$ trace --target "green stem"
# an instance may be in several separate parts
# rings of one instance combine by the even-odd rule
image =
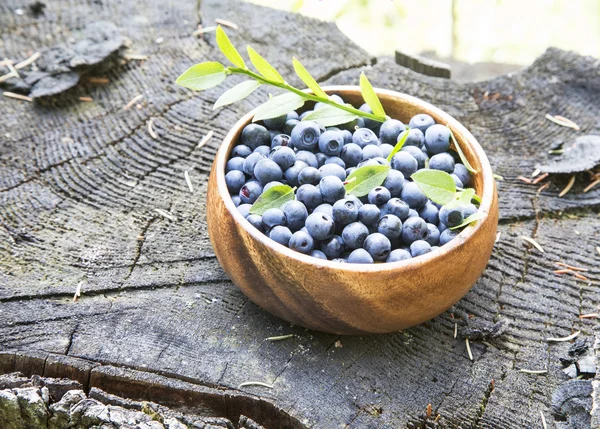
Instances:
[[[385,122],[386,118],[381,116],[362,111],[353,107],[336,103],[328,98],[324,98],[311,94],[309,94],[286,83],[282,83],[269,80],[258,74],[251,71],[251,70],[234,67],[228,67],[227,69],[230,73],[234,73],[246,75],[262,83],[281,88],[294,93],[305,99],[330,105],[353,114],[360,117],[364,117],[370,119],[380,122]]]

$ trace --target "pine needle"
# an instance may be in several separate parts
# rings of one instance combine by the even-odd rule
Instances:
[[[154,210],[160,215],[171,221],[176,221],[177,219],[169,213],[161,209],[158,208]]]
[[[582,331],[576,331],[576,332],[569,336],[560,338],[550,337],[545,340],[548,342],[565,342],[570,341],[577,337],[581,332]]]
[[[531,244],[542,253],[545,253],[543,249],[537,241],[536,241],[532,238],[524,236],[521,236],[520,238],[525,241]]]
[[[18,70],[23,68],[26,67],[34,62],[41,56],[40,52],[35,53],[25,60],[15,65],[14,68]]]
[[[123,108],[123,110],[128,110],[140,100],[143,98],[143,94],[139,94],[136,96],[127,103]]]
[[[586,188],[584,188],[583,192],[586,193],[594,187],[599,184],[600,184],[600,179],[597,179],[589,184]]]
[[[73,298],[73,302],[76,302],[81,295],[81,290],[84,283],[83,279],[82,281],[79,282],[76,288],[76,290]]]
[[[540,412],[540,413],[542,424],[543,429],[547,429],[547,426],[544,414],[543,413],[541,409]]]
[[[466,340],[465,338],[466,347],[469,357],[470,360],[473,361],[473,357],[470,346],[468,337]]]
[[[543,370],[535,370],[523,369],[519,369],[520,372],[530,374],[547,374],[548,372],[549,371],[545,369]]]
[[[294,334],[289,334],[285,335],[277,336],[267,338],[268,341],[280,341],[289,339],[294,337]]]
[[[584,268],[574,266],[559,262],[556,262],[555,264],[569,269],[575,271],[581,271],[586,272],[590,270],[586,268]]]
[[[192,184],[188,171],[184,171],[184,177],[188,187],[191,193],[192,192],[193,194],[193,188]]]
[[[159,138],[159,137],[153,128],[153,120],[154,119],[150,118],[147,123],[147,125],[148,131],[152,138],[156,140]]]
[[[497,232],[496,236],[495,243],[498,243],[500,240],[502,233],[503,232]]]
[[[570,120],[566,118],[559,115],[551,116],[553,115],[547,114],[546,114],[545,118],[558,125],[560,125],[566,127],[571,128],[578,131],[580,130],[580,128],[577,124]]]
[[[2,94],[7,97],[19,100],[31,102],[34,100],[30,97],[19,94],[6,91],[5,90]]]
[[[581,319],[593,319],[598,318],[599,314],[597,313],[591,313],[587,314],[581,315],[578,317]]]
[[[575,182],[575,175],[573,175],[566,186],[560,193],[558,196],[558,197],[562,197],[570,191],[573,186]]]
[[[222,19],[215,19],[215,23],[224,26],[237,30],[239,29],[239,26],[236,24],[230,21]]]
[[[458,327],[456,322],[454,325],[454,334],[453,336],[455,340],[457,337],[457,333]]]
[[[271,389],[274,387],[272,384],[269,384],[257,381],[247,381],[249,382],[244,382],[239,385],[238,388],[240,388],[248,386],[258,386],[265,387]]]
[[[200,149],[201,148],[213,137],[214,133],[212,130],[207,133],[207,134],[198,144],[196,148],[196,149]]]

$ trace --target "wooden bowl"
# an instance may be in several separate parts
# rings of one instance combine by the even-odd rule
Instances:
[[[218,260],[232,281],[255,303],[269,312],[294,324],[320,331],[339,334],[385,333],[396,331],[424,322],[442,313],[461,298],[474,284],[482,273],[490,257],[495,238],[498,219],[498,207],[495,181],[486,155],[476,140],[460,123],[443,111],[416,98],[397,92],[378,89],[377,93],[388,115],[407,123],[413,115],[426,112],[438,122],[450,127],[469,161],[479,173],[473,176],[474,188],[482,199],[480,210],[488,216],[464,229],[454,240],[435,251],[410,260],[391,263],[369,264],[348,264],[317,259],[294,251],[275,242],[253,227],[238,211],[229,195],[225,180],[225,164],[245,125],[251,122],[252,115],[248,114],[238,121],[223,141],[212,167],[208,185],[207,217],[209,235]],[[323,89],[330,94],[336,93],[355,106],[363,103],[359,88],[354,86],[331,86]]]

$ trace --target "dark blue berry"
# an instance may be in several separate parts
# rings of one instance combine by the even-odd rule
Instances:
[[[333,210],[332,212],[333,207],[332,205],[327,203],[323,203],[315,208],[312,213],[324,213],[330,216],[331,218],[333,215]]]
[[[453,173],[454,174],[459,178],[463,185],[464,186],[469,186],[471,182],[471,177],[469,172],[465,166],[463,164],[459,163],[455,163],[455,167]]]
[[[271,139],[270,135],[268,131],[264,126],[257,124],[252,123],[245,126],[242,132],[241,138],[242,142],[253,150],[262,145],[270,145]]]
[[[319,125],[313,121],[302,121],[293,128],[291,135],[291,139],[293,146],[299,150],[306,150],[313,151],[317,148],[321,131]]]
[[[394,119],[388,119],[382,124],[379,132],[379,136],[381,143],[386,143],[395,146],[398,141],[399,135],[405,130],[405,126],[401,121]]]
[[[242,215],[245,219],[249,214],[249,212],[253,204],[243,203],[237,206],[238,210]]]
[[[386,261],[387,262],[396,262],[410,259],[413,257],[412,256],[409,251],[408,251],[404,249],[396,249],[392,251],[391,251]]]
[[[229,159],[226,164],[226,170],[225,168],[226,173],[232,171],[243,171],[244,163],[245,163],[245,159],[241,157],[236,157]]]
[[[377,145],[379,144],[379,140],[375,134],[371,129],[367,128],[360,128],[354,131],[353,136],[352,142],[363,148],[368,145],[372,144]]]
[[[425,133],[428,128],[435,124],[434,119],[430,115],[424,114],[419,114],[414,116],[410,119],[409,126],[410,128],[414,128],[418,129],[424,133]]]
[[[343,182],[346,178],[346,173],[344,168],[336,164],[326,164],[319,168],[320,173],[323,179],[327,176],[333,176],[339,178]]]
[[[346,246],[352,249],[356,249],[362,247],[366,238],[369,234],[367,226],[360,222],[354,222],[345,226],[342,232],[342,238]]]
[[[423,240],[427,238],[429,231],[426,222],[418,216],[416,217],[409,217],[404,223],[402,229],[401,238],[405,244],[409,245],[415,241],[419,240]]]
[[[400,197],[402,189],[404,185],[405,181],[404,175],[398,170],[390,169],[388,174],[382,185],[384,187],[388,189],[390,193],[391,197]]]
[[[344,161],[347,166],[354,167],[358,165],[362,160],[363,155],[362,148],[358,145],[354,143],[348,143],[343,146],[340,157]]]
[[[262,217],[259,215],[253,214],[249,214],[246,218],[250,224],[251,224],[257,229],[263,233],[265,229],[262,222]]]
[[[360,248],[353,250],[348,257],[348,263],[352,263],[365,264],[373,263],[373,259],[369,253],[364,249]]]
[[[336,156],[329,156],[325,162],[324,165],[330,164],[334,164],[339,166],[343,168],[344,169],[346,169],[346,165],[345,163],[340,157]]]
[[[409,216],[408,214],[409,219],[411,217],[419,217],[418,212],[416,210],[412,209],[409,210]]]
[[[460,206],[448,208],[447,206],[443,206],[439,212],[439,220],[447,226],[451,228],[457,226],[462,222],[464,218],[462,208]]]
[[[254,174],[254,170],[257,163],[261,160],[266,159],[266,158],[263,154],[256,152],[255,152],[251,154],[246,158],[245,159],[243,163],[243,171],[247,174],[251,176]]]
[[[455,162],[453,157],[447,152],[443,152],[432,156],[429,162],[429,169],[444,171],[448,173],[453,173],[455,166]]]
[[[293,118],[287,120],[282,129],[283,133],[289,136],[291,135],[293,129],[300,123],[300,119],[293,119]]]
[[[297,160],[294,164],[285,171],[285,179],[289,185],[293,187],[299,185],[298,177],[300,173],[303,169],[307,167],[306,163],[302,161]]]
[[[318,151],[315,155],[317,159],[318,165],[317,169],[324,165],[329,157],[323,153],[319,152]]]
[[[419,216],[427,222],[432,224],[437,225],[439,221],[439,210],[432,202],[428,202],[419,212]]]
[[[274,148],[279,146],[288,147],[292,148],[289,135],[285,134],[278,134],[273,137],[273,138],[271,142],[271,148]]]
[[[370,204],[381,205],[385,204],[391,197],[390,191],[386,188],[382,186],[378,186],[369,191],[368,196],[368,201]]]
[[[335,225],[334,221],[331,216],[325,213],[315,212],[307,217],[305,224],[308,232],[314,239],[322,241],[331,238],[335,233]]]
[[[445,126],[440,124],[435,124],[427,129],[425,133],[425,146],[430,156],[432,156],[444,152],[448,151],[450,144],[450,133],[449,129]]]
[[[428,157],[427,156],[422,150],[415,146],[406,146],[401,149],[401,152],[407,152],[411,154],[417,161],[418,167],[418,169],[421,169],[425,167],[425,164]]]
[[[338,156],[340,153],[344,145],[344,140],[342,135],[340,131],[329,130],[320,135],[318,145],[321,152],[329,156]]]
[[[315,154],[309,151],[305,150],[301,150],[296,153],[296,159],[300,161],[302,161],[311,167],[318,168],[319,164],[317,158]]]
[[[286,118],[287,120],[294,119],[299,119],[299,115],[296,111],[292,111],[287,113]]]
[[[310,254],[312,252],[314,245],[314,241],[312,237],[307,233],[303,231],[296,231],[292,236],[289,241],[289,247],[293,250],[306,254]]]
[[[237,194],[246,181],[246,177],[244,173],[238,170],[233,170],[228,172],[225,176],[226,184],[228,189],[231,194]]]
[[[403,200],[408,204],[410,208],[417,210],[425,206],[428,200],[427,196],[423,193],[416,183],[412,182],[408,182],[404,184],[401,195],[402,200]]]
[[[298,181],[300,185],[310,184],[313,185],[317,185],[321,179],[321,174],[317,168],[311,167],[305,167],[300,173],[298,177]]]
[[[296,231],[302,228],[305,224],[308,213],[306,206],[302,202],[295,200],[286,202],[283,206],[282,209],[286,217],[286,224],[292,231]]]
[[[240,188],[239,194],[241,201],[248,204],[253,204],[256,200],[262,193],[263,189],[261,185],[258,181],[249,181]]]
[[[392,198],[382,207],[381,212],[382,215],[390,214],[398,217],[401,221],[405,221],[409,216],[410,208],[406,202],[398,198]]]
[[[270,229],[276,226],[286,226],[286,222],[287,222],[285,213],[281,209],[277,208],[272,208],[265,211],[262,216],[262,222],[266,229]]]
[[[292,148],[284,146],[277,146],[270,150],[269,157],[284,171],[290,167],[295,163],[296,159],[296,154]]]
[[[283,174],[282,170],[278,164],[274,161],[266,158],[259,160],[254,169],[254,176],[264,185],[272,181],[278,181],[283,178]]]
[[[463,189],[464,187],[464,186],[462,182],[458,176],[453,173],[454,174],[450,174],[450,176],[453,180],[455,184],[456,188]]]
[[[390,240],[399,238],[401,234],[402,230],[402,223],[400,219],[394,215],[389,214],[382,216],[377,225],[377,232],[378,232],[386,236]]]
[[[394,155],[391,161],[391,167],[396,170],[400,171],[404,176],[408,178],[417,171],[418,167],[418,163],[416,159],[409,153],[401,150]]]
[[[404,144],[404,147],[410,146],[414,146],[419,148],[423,147],[425,137],[424,136],[424,132],[417,128],[411,128]]]
[[[336,201],[333,205],[332,214],[333,212],[333,219],[337,225],[346,225],[350,223],[355,222],[358,218],[358,214],[359,208],[355,201],[348,199],[343,199]]]
[[[350,130],[354,131],[354,127],[346,129],[342,129],[341,133],[344,140],[344,143],[347,144],[352,143],[352,133]]]
[[[253,152],[251,148],[245,145],[238,145],[233,148],[231,153],[231,157],[240,157],[244,158],[248,156]]]
[[[363,148],[362,153],[363,160],[371,159],[381,157],[383,157],[383,153],[379,146],[375,145],[368,145]]]
[[[327,257],[322,251],[318,250],[314,250],[309,254],[313,257],[324,260],[327,260]]]
[[[296,192],[296,199],[304,204],[309,211],[313,210],[323,202],[323,198],[319,189],[315,186],[311,184],[304,184],[299,187]]]
[[[374,130],[380,126],[381,124],[380,122],[367,118],[362,118],[364,123],[364,126],[372,130]],[[358,109],[360,110],[367,113],[373,113],[371,108],[365,103]]]
[[[391,251],[391,244],[389,239],[384,235],[380,233],[373,233],[366,237],[364,244],[364,248],[371,256],[375,261],[382,261],[386,260],[388,256]]]
[[[285,124],[288,118],[287,114],[281,116],[273,118],[266,119],[263,121],[266,127],[270,129],[278,130],[282,128]]]
[[[410,246],[410,251],[412,256],[415,257],[423,255],[427,253],[431,252],[431,245],[426,241],[422,240],[418,240],[413,242]]]
[[[431,223],[427,223],[428,232],[428,236],[425,240],[432,246],[439,244],[440,232],[437,226]]]
[[[380,209],[376,205],[372,204],[365,204],[359,208],[359,220],[366,225],[375,225],[380,217]]]
[[[478,209],[477,208],[474,204],[471,203],[462,207],[463,215],[464,219],[465,219],[472,215],[476,213]]]
[[[240,195],[234,195],[232,196],[231,197],[233,202],[236,207],[237,207],[241,204],[241,200],[239,196]]]
[[[389,144],[381,144],[379,147],[381,151],[383,157],[387,159],[387,158],[393,150],[394,148],[395,147]]]
[[[282,226],[275,226],[269,233],[269,237],[273,240],[287,247],[292,236],[292,233],[288,227]]]
[[[339,258],[343,254],[345,250],[345,246],[343,241],[341,237],[335,234],[334,236],[324,241],[322,241],[320,249],[328,258],[332,259]]]
[[[262,154],[263,156],[268,157],[271,150],[272,149],[268,146],[258,146],[253,152]]]
[[[440,246],[442,246],[446,244],[455,238],[459,233],[459,231],[452,230],[450,229],[446,229],[441,233],[439,241]]]

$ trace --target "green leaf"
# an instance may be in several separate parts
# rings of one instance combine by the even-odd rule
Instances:
[[[216,29],[216,40],[219,47],[222,52],[229,61],[236,66],[245,69],[247,68],[245,62],[220,25]]]
[[[391,162],[391,160],[396,153],[401,150],[404,145],[406,141],[410,131],[410,127],[407,127],[405,131],[404,131],[399,135],[397,144],[395,146],[388,156],[387,159],[388,162]]]
[[[177,84],[195,90],[201,91],[219,85],[228,76],[223,65],[217,62],[204,62],[191,67],[180,76],[176,81]]]
[[[485,217],[486,215],[483,213],[479,211],[469,216],[465,219],[464,218],[463,222],[456,226],[449,228],[452,230],[458,229],[470,224],[476,221]]]
[[[311,89],[316,96],[324,98],[328,98],[327,94],[323,91],[319,85],[302,64],[294,57],[293,60],[293,66],[297,74],[300,78],[307,86],[310,90]]]
[[[247,48],[250,59],[252,63],[259,73],[267,79],[279,83],[284,83],[284,80],[280,74],[261,56],[252,48],[249,45]]]
[[[348,176],[345,182],[346,193],[359,197],[365,196],[374,188],[381,185],[387,176],[391,166],[383,165],[368,165],[356,169]]]
[[[278,185],[270,188],[259,197],[251,207],[249,213],[254,214],[263,215],[268,209],[275,208],[280,208],[287,202],[295,199],[294,189],[287,185]]]
[[[456,187],[454,181],[450,175],[443,171],[427,169],[422,169],[410,176],[427,197],[435,203],[444,205],[452,201],[456,193]]]
[[[362,95],[364,100],[373,112],[373,114],[384,117],[386,116],[385,112],[378,97],[369,81],[363,71],[360,77],[360,86]]]
[[[456,139],[455,138],[451,129],[447,126],[450,132],[450,135],[456,151],[459,155],[460,158],[462,162],[469,172],[474,173],[474,174],[479,172],[473,168],[464,154],[461,148],[458,144]]]
[[[236,85],[225,92],[218,98],[213,107],[213,110],[223,106],[228,105],[240,100],[244,99],[257,89],[261,84],[260,82],[253,80],[247,80]]]
[[[325,105],[317,110],[313,111],[304,117],[302,121],[307,120],[314,121],[320,124],[324,127],[327,127],[347,123],[352,121],[357,118],[357,115],[351,113],[330,105]]]
[[[278,117],[288,113],[303,106],[305,100],[295,93],[289,92],[274,97],[262,105],[255,109],[255,115],[253,119],[254,122],[261,120]]]
[[[468,205],[475,196],[475,190],[471,188],[468,188],[456,193],[453,200],[446,204],[446,207],[449,208]]]

